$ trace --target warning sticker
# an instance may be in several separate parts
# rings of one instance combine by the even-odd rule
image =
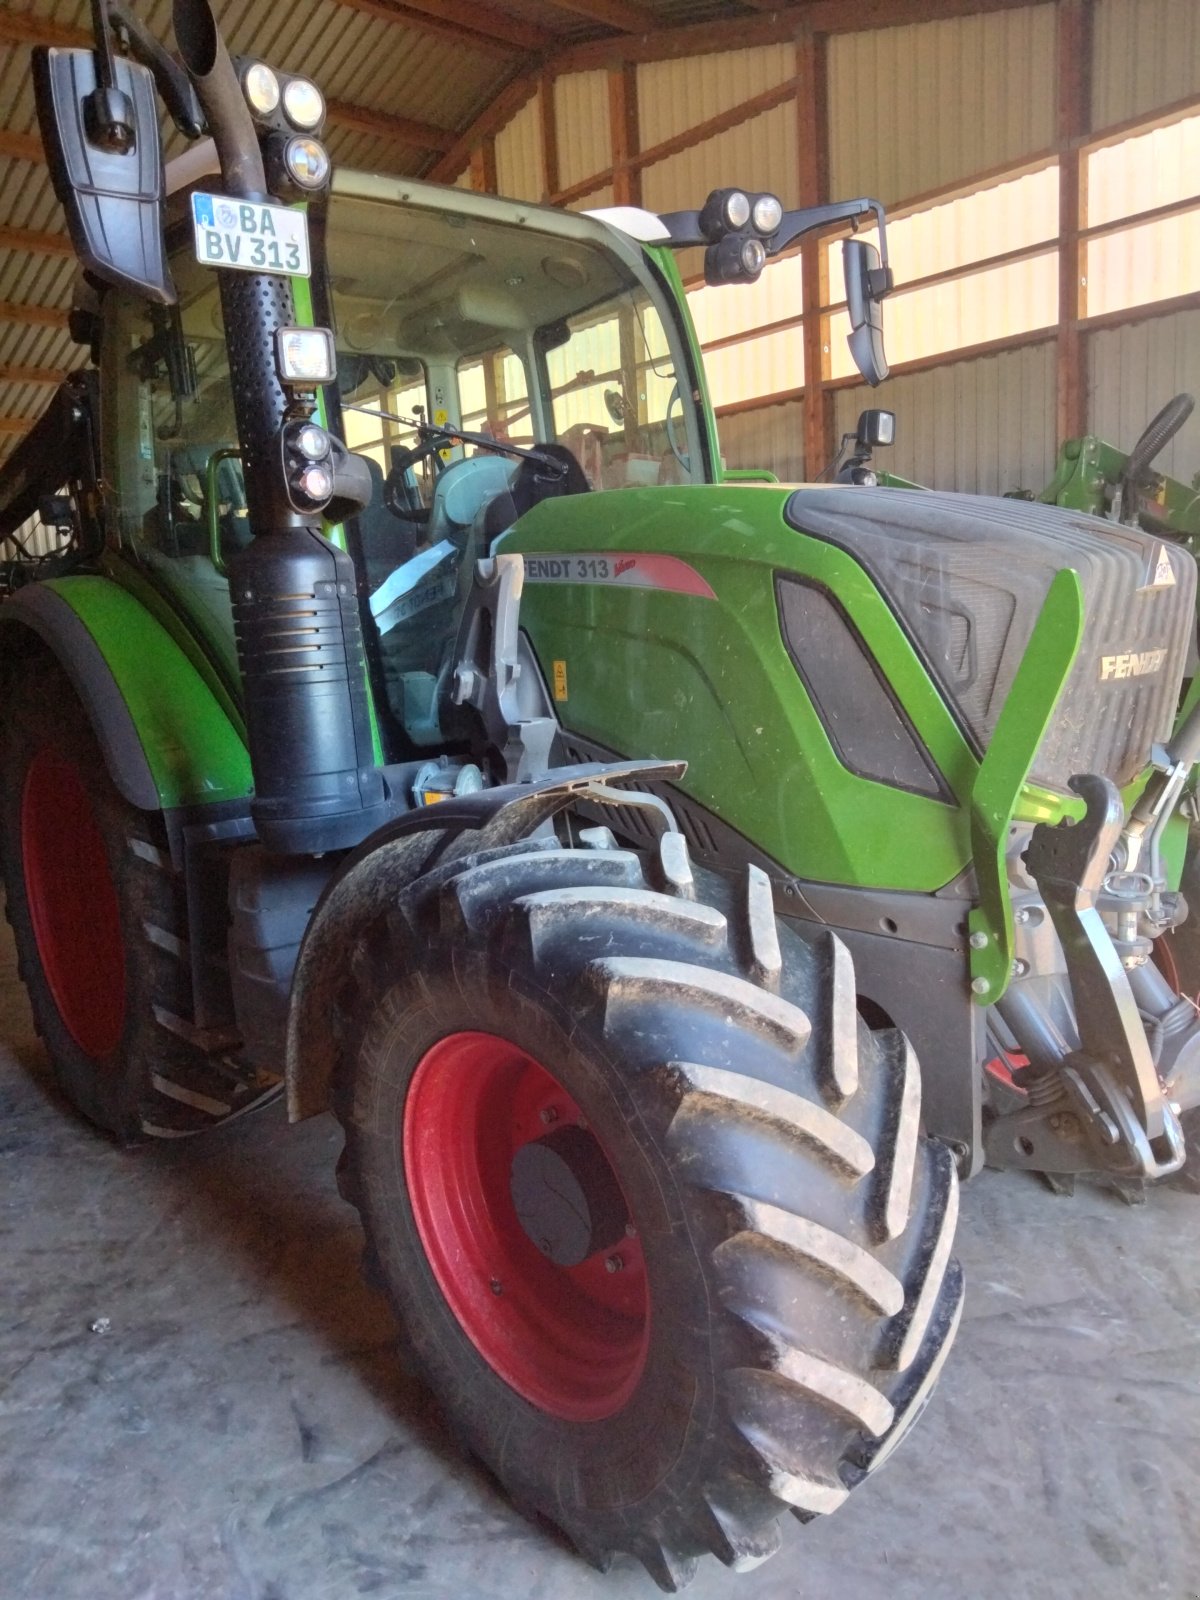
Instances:
[[[714,600],[716,595],[707,581],[694,567],[674,556],[644,553],[587,552],[585,553],[524,555],[525,581],[531,583],[596,584],[658,590]]]
[[[555,702],[564,702],[568,700],[567,667],[565,660],[555,659],[553,663],[553,694]]]

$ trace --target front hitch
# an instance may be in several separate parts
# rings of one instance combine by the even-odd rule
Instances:
[[[1080,821],[1036,825],[1023,859],[1049,913],[1066,961],[1079,1043],[1057,1062],[1042,1060],[1013,1074],[1028,1100],[1022,1108],[993,1120],[985,1137],[989,1160],[994,1164],[1051,1172],[1105,1171],[1125,1177],[1160,1178],[1182,1166],[1186,1151],[1178,1116],[1166,1097],[1126,972],[1097,906],[1113,851],[1125,823],[1119,791],[1107,777],[1084,775],[1071,778],[1070,786],[1087,804]]]

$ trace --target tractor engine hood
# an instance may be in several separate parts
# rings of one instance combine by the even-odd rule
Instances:
[[[1149,534],[1086,515],[1007,499],[935,492],[908,494],[860,487],[800,488],[789,498],[783,514],[791,527],[844,548],[866,569],[896,614],[979,754],[987,747],[1050,584],[1058,570],[1072,567],[1080,577],[1086,615],[1081,649],[1031,773],[1033,781],[1062,792],[1073,774],[1093,772],[1125,785],[1147,764],[1152,744],[1169,736],[1183,676],[1195,648],[1196,564],[1190,553]]]

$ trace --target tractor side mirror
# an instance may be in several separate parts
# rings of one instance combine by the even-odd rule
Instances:
[[[868,451],[882,447],[889,447],[894,443],[896,418],[894,413],[885,409],[867,409],[860,413],[856,427],[856,441],[859,446]]]
[[[848,340],[849,350],[860,373],[870,386],[876,386],[888,376],[889,369],[884,350],[881,301],[892,287],[891,269],[881,265],[879,251],[872,243],[856,238],[843,241],[843,266],[851,331]]]
[[[374,492],[374,482],[367,459],[349,450],[336,437],[330,436],[332,461],[333,495],[323,514],[328,523],[337,523],[362,511],[371,504]]]
[[[156,91],[150,70],[121,56],[112,58],[112,85],[100,85],[93,51],[41,47],[33,52],[33,72],[38,120],[55,192],[64,209],[72,242],[83,267],[101,281],[127,288],[140,297],[161,304],[173,304],[177,298],[166,263],[162,217],[164,189]]]

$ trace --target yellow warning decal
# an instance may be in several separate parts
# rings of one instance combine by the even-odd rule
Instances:
[[[555,702],[565,702],[568,698],[567,669],[565,660],[557,659],[553,661],[553,693]]]

